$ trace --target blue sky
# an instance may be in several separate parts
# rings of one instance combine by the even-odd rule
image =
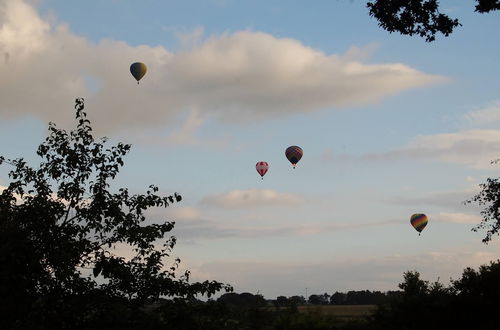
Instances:
[[[498,175],[498,168],[488,163],[500,154],[500,88],[498,13],[482,15],[473,13],[473,2],[440,1],[445,12],[459,18],[462,24],[449,38],[440,37],[433,43],[384,31],[368,15],[364,1],[246,1],[142,1],[106,0],[81,2],[1,0],[0,11],[0,153],[9,158],[24,157],[34,163],[36,146],[43,140],[49,120],[70,128],[74,98],[82,96],[97,133],[134,146],[114,187],[126,186],[139,193],[153,182],[165,193],[180,192],[185,199],[167,210],[152,210],[151,221],[163,219],[175,220],[178,243],[174,251],[196,280],[215,279],[233,284],[237,291],[259,292],[270,298],[282,295],[328,292],[362,289],[395,290],[405,270],[416,269],[428,280],[456,278],[465,266],[476,266],[498,257],[500,250],[498,239],[487,245],[480,243],[484,233],[470,232],[479,219],[480,207],[460,204],[472,196],[486,177]],[[411,213],[426,212],[431,220],[421,236],[408,224]],[[289,145],[301,145],[305,155],[294,171],[283,155]],[[148,64],[148,72],[138,87],[129,73],[129,65],[137,60]],[[271,165],[263,181],[255,170],[255,162],[263,160]],[[0,169],[0,186],[9,183],[5,166]]]

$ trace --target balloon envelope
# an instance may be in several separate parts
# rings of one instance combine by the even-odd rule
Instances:
[[[261,175],[262,179],[263,177],[266,173],[268,171],[269,167],[268,163],[263,161],[261,161],[256,163],[256,168],[257,172]]]
[[[424,214],[419,213],[417,214],[413,214],[411,217],[410,222],[413,227],[420,233],[426,226],[428,222],[428,217]]]
[[[295,165],[299,162],[303,155],[303,151],[300,147],[296,146],[291,146],[286,149],[285,154],[288,160],[290,161],[294,168],[295,168]]]
[[[131,73],[137,81],[139,84],[139,80],[145,75],[147,71],[147,67],[144,63],[140,62],[134,62],[130,67],[130,71]]]

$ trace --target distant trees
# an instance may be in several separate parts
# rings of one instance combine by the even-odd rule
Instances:
[[[325,305],[329,304],[330,299],[330,295],[326,293],[325,293],[321,295],[314,294],[309,296],[308,301],[308,303],[316,305]]]
[[[360,305],[383,304],[388,303],[392,299],[397,296],[402,292],[398,291],[389,291],[385,292],[377,291],[364,290],[358,291],[353,291],[351,290],[346,293],[336,292],[330,296],[330,304],[335,305]]]
[[[38,147],[37,154],[43,159],[38,167],[31,167],[22,158],[11,160],[0,156],[0,164],[5,163],[13,167],[8,176],[12,180],[0,195],[0,328],[7,329],[112,328],[141,328],[141,324],[161,324],[161,318],[148,316],[146,308],[163,296],[178,302],[191,299],[198,294],[211,295],[221,290],[231,291],[230,286],[214,281],[189,283],[189,270],[180,276],[176,274],[180,259],[167,261],[176,242],[175,236],[164,237],[174,228],[174,222],[146,223],[145,210],[152,207],[166,207],[181,200],[181,195],[159,196],[157,186],[151,185],[145,194],[132,194],[124,187],[113,193],[108,188],[124,163],[123,158],[130,149],[130,145],[119,143],[115,146],[105,147],[106,139],[95,140],[84,109],[83,99],[76,99],[76,129],[68,132],[50,122],[48,138]],[[117,254],[118,249],[131,251],[126,255]]]
[[[290,304],[301,305],[305,304],[306,302],[305,298],[303,296],[299,296],[295,295],[296,296],[292,296],[289,298]]]
[[[447,15],[439,12],[439,2],[436,0],[374,0],[367,3],[370,15],[378,20],[380,26],[384,29],[390,32],[398,32],[405,35],[417,35],[424,38],[428,42],[434,41],[437,33],[441,33],[445,36],[449,36],[455,28],[461,25],[458,19],[451,18]],[[500,9],[500,0],[475,0],[475,11],[479,13],[486,13]]]
[[[438,281],[430,283],[421,279],[419,272],[405,272],[404,281],[398,286],[403,290],[400,296],[392,300],[388,306],[380,306],[373,318],[372,325],[374,329],[449,329],[453,328],[474,329],[497,329],[500,321],[500,270],[500,260],[481,266],[478,271],[467,267],[464,271],[461,278],[451,282],[448,287]]]
[[[241,293],[240,294],[231,292],[233,293],[226,293],[217,299],[217,302],[239,308],[256,308],[266,306],[267,303],[263,296],[259,294],[255,295],[247,292]]]
[[[278,296],[274,302],[274,305],[277,307],[288,307],[290,304],[290,300],[285,296]]]
[[[402,291],[391,291],[383,292],[379,291],[361,290],[359,291],[351,290],[345,293],[338,291],[330,295],[327,293],[310,295],[307,300],[308,304],[319,305],[367,305],[386,304],[402,295]],[[274,302],[275,306],[282,307],[289,307],[294,304],[297,305],[303,305],[306,303],[306,299],[302,296],[293,296],[289,297],[283,296],[278,296]]]

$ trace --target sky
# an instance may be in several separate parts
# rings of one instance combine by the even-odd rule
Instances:
[[[82,1],[50,0],[0,0],[0,154],[10,159],[21,157],[37,165],[36,148],[44,140],[50,120],[65,129],[73,126],[75,97],[84,97],[86,109],[97,136],[108,136],[111,143],[126,142],[133,146],[112,188],[127,187],[134,193],[145,192],[150,183],[158,186],[163,194],[181,193],[183,201],[166,209],[150,211],[150,221],[168,220],[177,222],[172,233],[178,240],[173,255],[181,259],[181,268],[191,270],[193,280],[216,280],[233,285],[236,292],[262,293],[266,298],[297,295],[353,290],[395,290],[405,271],[417,269],[425,280],[448,282],[459,277],[465,267],[474,267],[499,258],[500,237],[486,245],[481,242],[486,233],[470,231],[480,220],[481,206],[462,204],[477,193],[481,182],[498,175],[500,167],[489,163],[500,156],[500,65],[499,13],[476,14],[473,1],[440,1],[442,11],[459,19],[462,24],[450,37],[438,36],[434,43],[382,30],[366,10],[366,0],[314,1],[243,1],[227,0],[145,1],[103,0]],[[409,223],[412,213],[427,213],[430,221],[420,237]],[[286,147],[299,145],[305,153],[295,170],[284,156]],[[138,85],[129,72],[131,62],[144,62],[149,69]],[[271,167],[262,181],[255,168],[257,161],[267,161]],[[9,185],[8,166],[0,166],[0,186]]]

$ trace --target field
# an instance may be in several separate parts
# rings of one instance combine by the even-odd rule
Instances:
[[[297,306],[300,313],[318,313],[323,315],[327,315],[343,319],[358,319],[363,317],[368,316],[373,314],[377,307],[376,305],[305,305],[301,306]]]
[[[377,307],[376,305],[302,305],[297,307],[300,313],[314,314],[318,314],[332,316],[336,318],[345,319],[358,319],[367,316],[372,315],[375,311]]]

